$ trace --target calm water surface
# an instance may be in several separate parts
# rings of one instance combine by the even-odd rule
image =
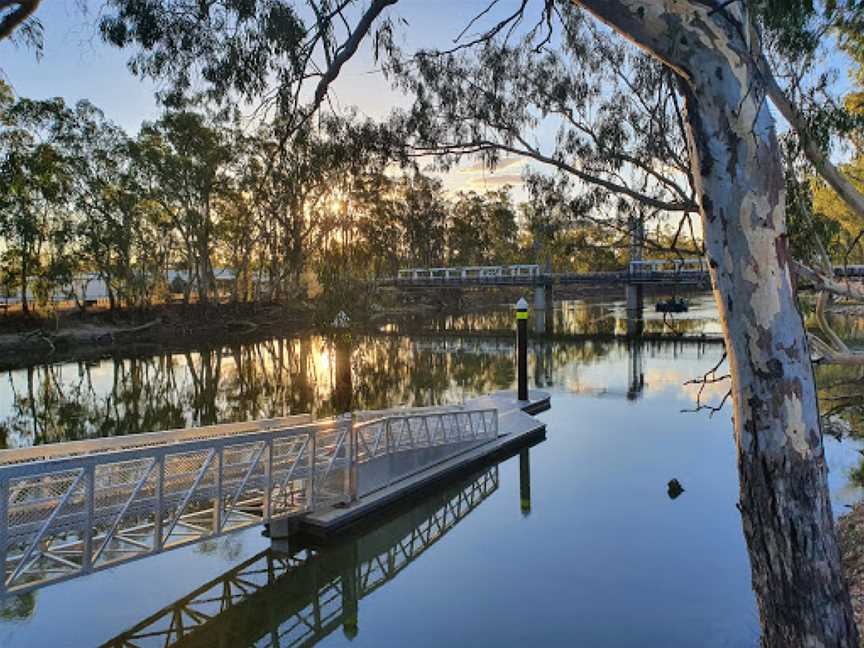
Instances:
[[[548,425],[547,439],[524,453],[486,467],[370,521],[334,543],[304,548],[289,564],[256,529],[156,556],[5,601],[0,616],[0,646],[90,646],[116,639],[140,645],[163,645],[170,619],[216,617],[187,637],[185,645],[515,646],[520,645],[641,646],[755,646],[758,638],[758,621],[736,500],[738,487],[729,409],[714,415],[681,412],[695,407],[695,388],[683,384],[715,365],[723,347],[706,341],[626,342],[608,337],[626,326],[622,305],[567,302],[556,309],[555,335],[532,344],[532,382],[552,392],[552,409],[539,417]],[[182,354],[34,367],[5,373],[0,398],[0,430],[6,447],[312,411],[320,416],[344,409],[448,403],[514,383],[510,313],[504,312],[427,322],[422,333],[394,326],[383,335],[354,338],[349,349],[324,337],[289,338]],[[856,442],[826,439],[835,513],[861,495],[847,477],[860,458]],[[682,319],[665,322],[651,312],[646,331],[713,335],[718,330],[709,298],[704,298]],[[233,610],[219,615],[220,597],[232,591]],[[718,384],[702,400],[718,402],[726,389]],[[672,499],[666,485],[674,477],[685,491]]]

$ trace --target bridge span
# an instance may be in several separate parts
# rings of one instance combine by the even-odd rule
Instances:
[[[710,288],[710,276],[704,260],[700,258],[685,259],[632,261],[625,270],[586,272],[565,272],[557,273],[544,270],[539,264],[413,268],[401,269],[395,277],[378,278],[378,285],[400,288],[468,287],[503,287],[601,286],[605,285],[628,286],[675,286]],[[852,281],[864,281],[864,265],[834,266],[835,277]]]
[[[540,265],[533,264],[426,268],[412,268],[400,270],[397,276],[379,279],[379,285],[401,288],[460,287],[498,287],[519,286],[530,287],[588,285],[674,285],[705,287],[710,286],[710,277],[701,258],[670,261],[633,261],[626,270],[614,271],[575,273],[555,273],[544,271]]]
[[[710,276],[702,259],[675,259],[668,260],[632,261],[625,270],[601,272],[571,273],[554,273],[546,271],[536,264],[423,268],[401,269],[396,276],[376,280],[379,286],[408,290],[416,289],[451,288],[457,289],[515,287],[529,288],[533,290],[534,305],[533,328],[535,333],[545,334],[552,321],[552,312],[555,289],[576,286],[594,287],[603,286],[624,286],[628,312],[635,316],[642,311],[643,289],[647,286],[673,288],[710,289]]]

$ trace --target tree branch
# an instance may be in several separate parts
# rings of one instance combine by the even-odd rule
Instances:
[[[0,19],[0,41],[10,36],[14,30],[31,16],[39,6],[41,0],[5,0],[0,3],[0,11],[13,6],[18,6]]]
[[[835,295],[849,298],[855,300],[864,302],[864,287],[853,283],[847,280],[843,281],[828,276],[798,262],[793,260],[791,263],[791,269],[798,277],[811,282],[816,289],[826,291]]]
[[[806,157],[814,166],[819,174],[848,206],[857,214],[864,219],[864,196],[843,174],[831,161],[815,140],[809,136],[807,126],[801,114],[786,96],[776,80],[762,49],[758,49],[753,55],[759,71],[763,77],[767,94],[782,115],[790,124],[800,137]],[[755,30],[751,25],[751,46],[755,48],[758,42]]]
[[[333,58],[332,62],[322,76],[316,88],[313,103],[310,112],[314,113],[323,101],[331,83],[337,78],[343,66],[356,52],[363,39],[368,33],[372,24],[386,7],[396,4],[397,0],[373,0],[368,10],[362,15],[355,28],[346,41],[339,49]]]
[[[522,148],[498,142],[483,140],[462,144],[444,144],[426,147],[411,147],[417,156],[478,153],[483,151],[496,149],[519,155],[524,155],[544,164],[550,165],[576,177],[587,183],[601,187],[611,192],[625,195],[649,207],[670,212],[696,212],[698,208],[697,204],[687,201],[679,201],[669,202],[650,197],[621,184],[611,182],[585,172],[563,161],[549,156],[530,146],[518,135],[514,135],[514,139],[518,140]]]

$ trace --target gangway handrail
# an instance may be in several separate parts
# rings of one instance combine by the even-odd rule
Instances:
[[[355,424],[350,416],[297,425],[220,435],[210,434],[190,439],[39,459],[0,464],[0,563],[4,566],[0,592],[22,591],[240,529],[362,497],[369,489],[357,490],[356,467],[386,454],[458,443],[449,456],[497,437],[497,409],[462,409],[446,411],[412,411]],[[387,441],[384,454],[361,452],[359,438],[374,429],[386,429]],[[396,470],[387,475],[388,484],[404,479],[407,475]],[[441,433],[416,435],[416,430],[434,428]],[[393,441],[395,428],[401,430],[397,443]],[[169,433],[174,439],[185,435]]]
[[[357,464],[379,462],[386,457],[385,470],[369,470],[369,478],[353,482],[356,496],[362,497],[398,482],[449,458],[497,438],[498,434],[498,410],[494,408],[459,408],[443,410],[416,412],[405,412],[398,415],[370,420],[354,425],[354,451]],[[420,451],[428,456],[422,465],[400,462],[397,458],[401,453]]]
[[[125,450],[226,436],[233,436],[258,431],[264,431],[312,423],[312,415],[304,413],[295,415],[246,422],[226,423],[222,424],[110,437],[104,437],[18,448],[0,451],[0,466],[35,461],[42,461],[105,452]]]
[[[354,412],[354,418],[355,422],[365,422],[377,419],[383,419],[388,417],[421,414],[434,414],[444,412],[465,411],[465,406],[460,404],[452,404],[448,405],[416,406],[408,407],[400,407],[376,410],[365,410],[361,412]]]
[[[442,445],[478,440],[490,440],[498,437],[498,410],[493,408],[465,409],[448,410],[444,409],[431,412],[415,413],[407,412],[403,414],[372,419],[355,425],[357,462],[361,463],[380,455],[382,447],[386,449],[386,454],[407,450],[422,449]],[[429,427],[429,421],[433,417],[441,424],[437,427]],[[449,428],[445,425],[448,417],[453,424]],[[367,440],[367,431],[371,432],[372,438]],[[380,444],[383,437],[384,445]]]

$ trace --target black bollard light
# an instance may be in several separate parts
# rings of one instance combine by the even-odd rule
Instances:
[[[527,347],[527,337],[528,303],[524,298],[520,298],[516,305],[517,333],[517,396],[519,401],[528,401],[528,396]]]

